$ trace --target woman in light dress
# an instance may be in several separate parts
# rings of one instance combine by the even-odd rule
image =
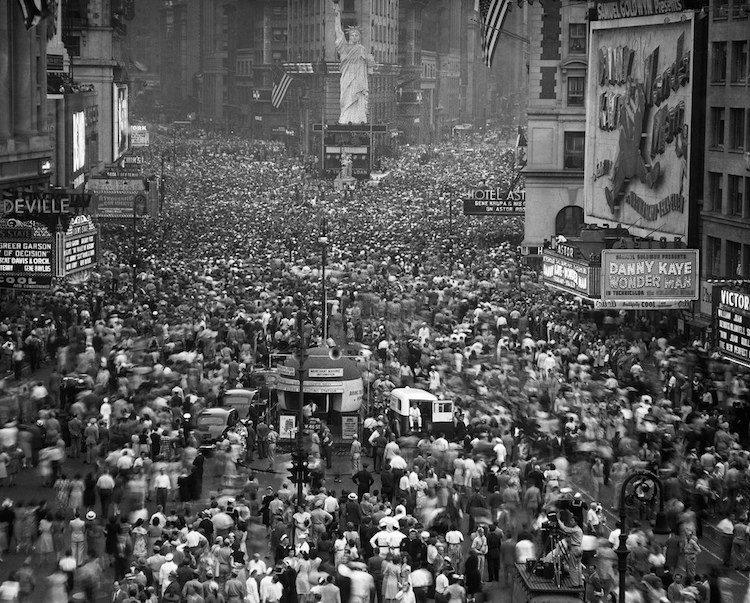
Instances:
[[[53,516],[49,513],[39,521],[38,531],[39,529],[39,536],[37,540],[36,551],[39,554],[41,563],[44,563],[48,561],[54,561],[54,556],[55,550],[52,533],[53,523]]]

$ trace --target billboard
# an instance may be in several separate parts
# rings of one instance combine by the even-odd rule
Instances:
[[[742,365],[750,367],[750,294],[729,290],[722,287],[718,292],[718,303],[716,317],[716,326],[715,330],[718,349],[725,358]]]
[[[691,309],[693,300],[699,299],[699,250],[677,249],[611,249],[602,251],[601,260],[601,302],[596,305],[600,308],[640,309]]]
[[[97,242],[97,229],[89,218],[85,216],[76,216],[72,221],[67,231],[60,234],[58,245],[58,276],[63,277],[91,271],[96,263]]]
[[[146,126],[140,125],[132,125],[130,132],[130,143],[132,148],[139,147],[149,147],[149,133]]]
[[[584,195],[587,221],[598,224],[626,223],[632,234],[639,236],[669,236],[688,237],[691,171],[693,107],[695,22],[694,12],[681,12],[672,14],[592,22],[589,63]]]
[[[120,84],[113,84],[113,160],[119,158],[129,147],[129,133],[130,129],[129,125],[128,106],[128,86]]]
[[[53,243],[51,234],[45,227],[32,221],[24,222],[13,219],[0,219],[0,288],[5,289],[28,290],[45,290],[51,288],[53,276]]]
[[[86,135],[85,116],[84,111],[73,112],[72,119],[72,171],[75,175],[86,166]]]
[[[468,198],[463,198],[463,211],[464,215],[485,215],[508,216],[525,216],[526,201],[525,190],[519,190],[509,191],[502,189],[478,189],[470,192]]]
[[[97,218],[119,220],[131,220],[148,215],[148,206],[146,192],[145,181],[141,178],[91,178],[86,185],[89,192],[93,193],[92,212]]]
[[[552,287],[578,296],[582,296],[587,298],[598,297],[599,289],[600,267],[592,266],[583,261],[564,257],[549,251],[543,251],[542,262],[543,282]]]

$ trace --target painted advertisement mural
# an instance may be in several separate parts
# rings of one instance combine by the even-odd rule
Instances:
[[[688,226],[690,174],[690,139],[692,116],[694,21],[692,12],[683,12],[666,16],[617,19],[592,23],[588,98],[585,176],[587,221],[602,224],[621,223],[638,236],[677,236],[687,238]]]

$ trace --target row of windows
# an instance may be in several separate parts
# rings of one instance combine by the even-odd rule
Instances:
[[[729,66],[729,81],[732,83],[746,83],[748,76],[748,52],[749,42],[745,40],[731,42],[731,48],[726,41],[716,42],[712,42],[712,60],[711,83],[725,83],[727,80],[727,71]],[[731,50],[731,56],[728,56],[728,50]]]
[[[750,130],[746,108],[728,108],[728,115],[729,121],[727,134],[727,109],[723,107],[711,107],[710,112],[711,127],[709,141],[711,147],[719,149],[727,148],[732,151],[743,151],[750,148]]]
[[[747,0],[715,0],[713,14],[713,20],[722,20],[730,17],[733,19],[747,19],[750,12],[750,2]]]
[[[715,172],[708,172],[708,198],[705,202],[705,210],[730,216],[750,218],[750,177],[744,177],[730,174],[725,176],[724,174]]]
[[[432,79],[436,78],[437,72],[436,64],[433,62],[422,62],[422,77],[425,78]]]
[[[744,245],[739,242],[729,240],[723,241],[719,238],[708,236],[706,247],[706,269],[708,278],[738,277],[743,278],[750,277],[750,245]],[[722,258],[725,264],[722,269]]]

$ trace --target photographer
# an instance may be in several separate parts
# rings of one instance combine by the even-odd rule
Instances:
[[[560,512],[558,523],[560,530],[565,534],[568,545],[569,572],[571,580],[573,586],[580,586],[583,584],[581,568],[583,532],[581,528],[577,523],[573,514],[566,510]]]

